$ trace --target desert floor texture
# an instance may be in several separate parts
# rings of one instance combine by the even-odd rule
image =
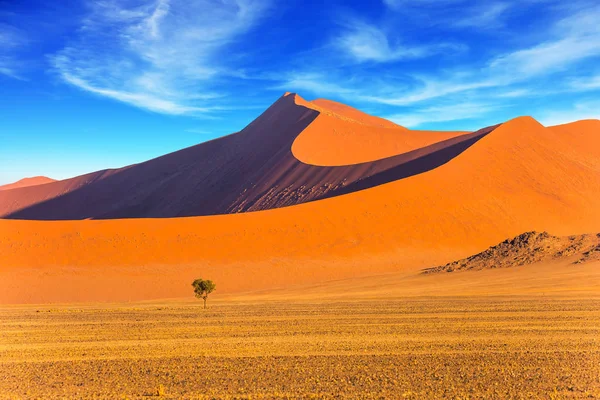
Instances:
[[[284,300],[243,301],[239,298],[215,299],[205,311],[197,301],[174,301],[105,305],[49,305],[3,306],[0,310],[0,399],[38,398],[86,398],[127,399],[155,398],[228,399],[313,398],[442,398],[465,399],[488,398],[600,398],[600,296],[508,296],[419,297],[381,300],[298,301]]]

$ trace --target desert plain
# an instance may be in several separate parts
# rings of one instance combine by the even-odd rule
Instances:
[[[555,297],[476,297],[468,296],[344,301],[214,301],[207,311],[195,302],[170,301],[134,304],[3,307],[1,311],[0,372],[0,397],[8,399],[32,398],[49,399],[69,398],[142,399],[146,398],[233,399],[314,398],[397,399],[460,398],[594,399],[600,397],[600,299]]]
[[[261,292],[211,296],[208,310],[197,299],[102,303],[5,305],[0,308],[0,398],[164,399],[295,399],[314,398],[397,399],[452,398],[594,399],[600,397],[600,268],[597,262],[580,265],[548,263],[519,267],[448,274],[385,275]]]

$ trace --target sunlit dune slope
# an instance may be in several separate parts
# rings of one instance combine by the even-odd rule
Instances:
[[[292,145],[292,152],[297,159],[308,164],[323,166],[332,166],[364,163],[411,151],[467,133],[463,132],[428,131],[412,131],[383,119],[371,116],[348,106],[328,100],[319,99],[311,102],[307,106],[316,105],[321,115],[298,136]]]
[[[407,130],[407,129],[388,120],[378,117],[370,115],[347,105],[337,102],[325,99],[317,99],[310,102],[311,105],[316,106],[316,109],[330,115],[332,113],[340,117],[351,120],[355,122],[373,127],[392,128],[392,129]]]
[[[589,157],[579,158],[580,162],[584,163],[593,168],[598,168],[600,165],[600,120],[583,120],[547,128],[557,135],[563,143],[568,140],[568,144],[562,151],[569,151],[569,157],[578,158],[578,154],[585,154]]]
[[[344,194],[422,173],[446,163],[491,131],[494,127],[440,141],[420,140],[421,147],[402,145],[400,153],[382,159],[342,166],[315,166],[303,162],[292,154],[292,146],[297,137],[316,122],[316,128],[349,130],[370,128],[363,124],[330,112],[323,112],[293,93],[282,97],[241,132],[195,146],[142,163],[115,170],[102,171],[34,188],[26,188],[0,192],[0,217],[18,219],[61,220],[196,216],[235,213],[264,210],[299,204]]]
[[[7,190],[25,187],[40,185],[48,183],[55,182],[54,179],[43,176],[35,176],[37,177],[24,178],[18,181],[13,183],[0,186],[0,190]]]
[[[104,301],[189,296],[191,280],[196,277],[208,277],[218,282],[220,294],[290,287],[318,282],[387,273],[418,274],[421,269],[439,265],[477,253],[505,239],[530,230],[547,231],[558,236],[598,231],[600,224],[600,170],[597,143],[600,137],[598,123],[546,128],[527,116],[506,123],[481,138],[447,163],[423,173],[346,195],[290,207],[242,214],[176,219],[158,219],[44,222],[0,220],[0,278],[4,286],[0,296],[1,302],[27,302],[99,300]]]

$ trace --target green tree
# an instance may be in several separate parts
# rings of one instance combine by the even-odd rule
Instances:
[[[204,280],[200,278],[193,281],[192,285],[194,289],[195,297],[204,299],[204,308],[206,308],[206,304],[208,296],[211,293],[216,289],[216,284],[210,280]]]

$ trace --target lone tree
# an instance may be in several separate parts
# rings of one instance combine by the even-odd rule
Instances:
[[[193,281],[192,285],[194,289],[195,297],[204,299],[204,307],[206,310],[206,304],[208,296],[211,293],[216,289],[216,284],[210,280],[204,280],[200,278]]]

